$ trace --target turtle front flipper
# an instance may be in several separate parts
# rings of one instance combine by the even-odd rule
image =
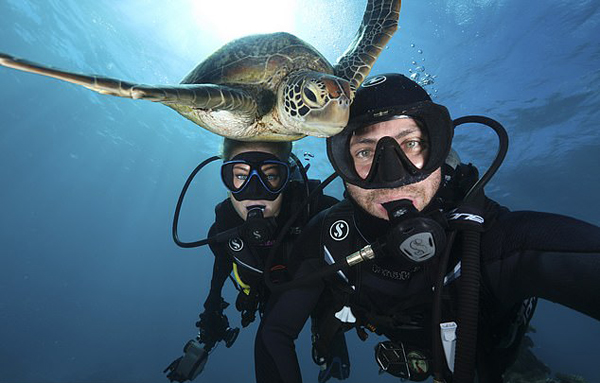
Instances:
[[[368,75],[378,57],[397,29],[401,2],[400,0],[369,0],[362,21],[353,41],[348,48],[340,58],[334,68],[335,75],[347,79],[350,83],[353,93]]]
[[[132,83],[106,77],[81,74],[48,67],[35,63],[0,53],[0,65],[23,71],[34,73],[62,80],[83,86],[98,93],[134,99],[141,99],[162,103],[173,108],[180,107],[208,110],[223,110],[234,111],[238,114],[246,115],[249,120],[254,118],[257,108],[255,100],[244,91],[224,86],[209,84],[185,84],[173,86],[157,86]]]

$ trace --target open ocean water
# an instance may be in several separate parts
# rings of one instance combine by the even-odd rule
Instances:
[[[217,153],[221,138],[198,127],[163,105],[100,95],[78,86],[0,67],[0,382],[168,382],[162,372],[196,333],[194,325],[208,291],[213,258],[208,249],[184,250],[173,244],[170,230],[175,204],[187,175],[201,160]],[[600,225],[600,2],[591,0],[405,0],[400,15],[400,28],[377,62],[371,74],[396,71],[430,82],[426,87],[436,102],[446,105],[454,118],[469,114],[484,114],[502,122],[511,136],[507,160],[487,188],[488,195],[514,210],[526,209],[566,214]],[[347,48],[360,22],[366,1],[353,0],[161,1],[0,0],[0,51],[56,67],[150,84],[176,84],[198,63],[230,39],[253,33],[291,31],[320,50],[332,63]],[[600,382],[600,323],[551,302],[541,302],[532,323],[536,330],[534,351],[553,371],[581,375],[591,382]],[[192,186],[182,214],[181,237],[191,240],[204,236],[214,218],[213,206],[225,196],[216,165],[207,168]],[[244,330],[231,350],[220,346],[211,356],[199,382],[253,381],[253,339],[257,323]],[[483,129],[466,127],[458,129],[454,144],[463,159],[485,169],[496,151],[495,135]],[[352,372],[349,382],[397,382],[392,376],[378,375],[373,356],[374,336],[364,345],[349,332]],[[331,172],[321,139],[308,138],[295,143],[296,153],[311,162],[310,176],[324,178]],[[305,381],[316,381],[317,369],[309,358],[310,343],[306,331],[297,342]],[[226,284],[225,299],[233,303],[236,290]],[[232,324],[239,325],[239,316],[232,308],[228,312]],[[328,192],[340,196],[339,183]]]

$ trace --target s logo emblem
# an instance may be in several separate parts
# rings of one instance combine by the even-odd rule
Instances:
[[[331,238],[337,241],[341,241],[345,239],[347,236],[349,232],[349,226],[347,222],[343,220],[338,220],[332,224],[329,231]]]
[[[239,238],[231,238],[228,243],[230,249],[235,252],[238,252],[242,250],[244,246],[244,242]]]
[[[384,76],[376,76],[372,78],[371,78],[366,81],[362,83],[362,87],[368,87],[377,85],[382,83],[386,81],[387,78]]]

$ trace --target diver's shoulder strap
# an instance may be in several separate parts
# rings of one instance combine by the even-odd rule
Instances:
[[[322,295],[312,316],[312,327],[313,351],[322,356],[329,354],[332,341],[337,333],[351,327],[356,323],[343,323],[335,315],[342,307],[350,305],[352,296],[356,290],[352,285],[356,279],[356,271],[353,267],[349,272],[338,271],[335,277],[330,278],[328,284],[329,288]],[[356,239],[360,237],[354,223],[354,214],[353,207],[348,200],[343,200],[328,209],[322,222],[320,242],[321,255],[327,264],[344,261],[345,256],[359,249]]]
[[[350,202],[346,199],[331,207],[328,211],[322,223],[321,236],[321,245],[324,259],[327,264],[343,261],[345,257],[367,244],[362,238],[356,226],[354,216],[354,208]],[[344,276],[345,281],[349,282],[348,278]],[[344,274],[339,271],[338,274]]]

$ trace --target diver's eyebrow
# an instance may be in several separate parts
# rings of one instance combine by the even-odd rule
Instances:
[[[362,135],[354,135],[352,138],[351,146],[358,144],[374,144],[380,139],[371,138],[367,132],[366,134]],[[400,139],[411,134],[415,133],[420,133],[420,128],[417,127],[413,128],[409,128],[401,131],[392,138]]]
[[[362,144],[374,144],[378,141],[374,139],[366,137],[360,137],[359,135],[359,138],[353,139],[351,145]]]

